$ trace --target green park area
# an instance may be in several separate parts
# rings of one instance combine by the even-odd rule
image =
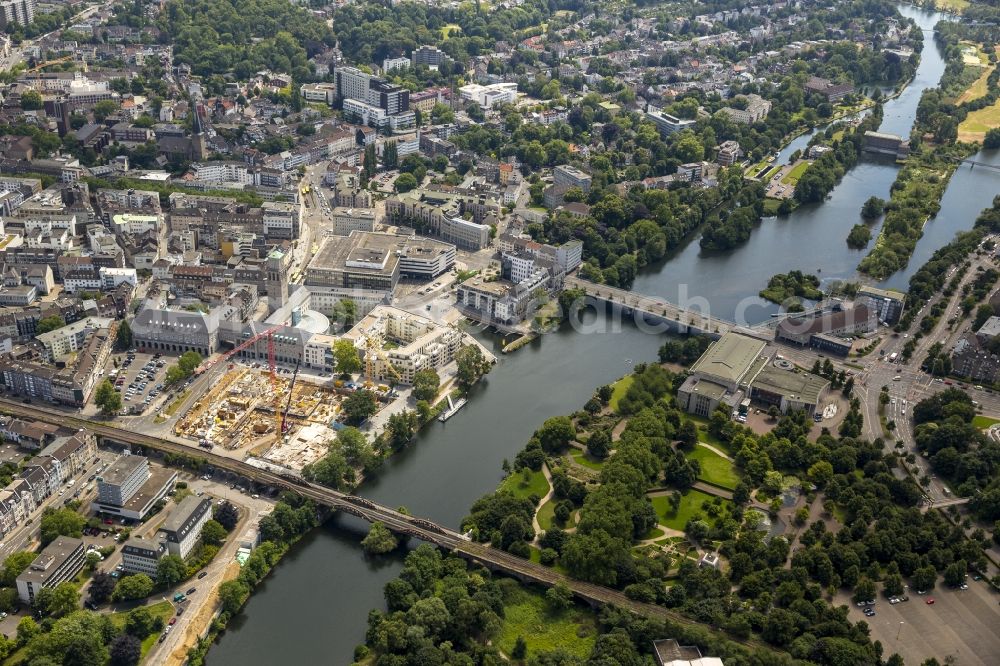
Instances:
[[[169,622],[170,618],[174,616],[174,606],[168,601],[163,601],[147,606],[154,618],[161,618],[165,626]],[[128,612],[118,612],[110,615],[111,621],[118,630],[124,630],[128,615]],[[159,638],[159,633],[157,632],[146,637],[141,645],[143,659]]]
[[[981,415],[976,415],[973,419],[972,423],[974,427],[981,429],[986,429],[995,424],[1000,423],[1000,419]]]
[[[699,479],[711,484],[728,489],[734,489],[739,482],[739,478],[733,467],[733,463],[705,446],[696,446],[694,450],[686,456],[690,460],[698,460],[701,470]]]
[[[504,605],[503,622],[496,644],[504,654],[511,655],[519,636],[527,642],[527,657],[543,652],[561,651],[576,659],[583,660],[590,655],[596,639],[597,627],[594,615],[590,611],[573,606],[563,610],[552,610],[542,593],[534,589],[520,587],[514,580],[505,579],[501,581]]]
[[[571,457],[575,463],[581,466],[598,471],[603,468],[604,462],[593,457],[584,451],[577,449],[572,449],[570,452]]]
[[[960,140],[969,141],[981,141],[983,137],[988,130],[996,127],[1000,127],[1000,101],[996,104],[968,113],[965,120],[959,125],[958,131]]]
[[[670,505],[669,494],[659,495],[650,498],[661,524],[676,530],[683,531],[685,526],[692,517],[701,513],[701,507],[704,502],[712,502],[713,496],[697,490],[689,490],[682,495],[678,510],[675,513]]]
[[[785,184],[790,184],[794,186],[808,167],[810,166],[810,161],[802,160],[798,162],[782,177],[781,182]]]
[[[508,491],[520,498],[528,498],[534,495],[540,498],[545,496],[548,493],[549,485],[542,471],[535,472],[526,468],[522,471],[513,473],[501,482],[500,489]]]
[[[619,402],[625,395],[634,380],[634,375],[628,375],[615,382],[612,386],[613,388],[613,392],[608,404],[612,410],[617,411]]]

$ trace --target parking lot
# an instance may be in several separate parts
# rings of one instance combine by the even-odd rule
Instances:
[[[163,391],[168,359],[163,358],[161,354],[149,354],[133,352],[128,352],[112,356],[118,363],[117,371],[112,363],[108,371],[116,389],[122,393],[123,407],[133,414],[141,414]]]
[[[907,664],[918,664],[933,656],[943,663],[946,657],[951,656],[964,666],[989,666],[1000,663],[1000,604],[1000,594],[995,593],[986,582],[969,579],[967,590],[957,590],[940,586],[923,596],[908,592],[909,601],[892,605],[881,595],[875,606],[875,616],[868,617],[844,595],[835,602],[848,604],[851,621],[865,620],[871,628],[871,638],[882,642],[886,654],[899,653]],[[933,604],[926,603],[932,598]]]

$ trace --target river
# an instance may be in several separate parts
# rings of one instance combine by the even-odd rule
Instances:
[[[414,513],[456,528],[472,502],[500,481],[502,460],[512,459],[545,418],[578,410],[597,387],[627,373],[634,362],[653,359],[662,339],[627,325],[612,327],[602,315],[591,314],[587,320],[596,330],[582,333],[565,326],[501,360],[462,411],[445,424],[433,423],[406,452],[391,459],[378,477],[361,488],[360,494],[390,506],[405,505]],[[275,664],[350,664],[354,646],[363,641],[368,610],[383,607],[382,588],[400,569],[402,556],[370,560],[363,556],[359,542],[367,528],[352,518],[338,518],[303,539],[263,582],[208,655],[209,666],[261,666]],[[825,203],[801,207],[786,218],[764,220],[745,245],[723,253],[702,253],[696,238],[659,264],[643,269],[633,289],[674,299],[682,294],[706,299],[713,314],[731,319],[740,314],[750,322],[766,320],[776,307],[755,297],[772,274],[798,268],[809,272],[820,270],[824,279],[856,278],[855,268],[864,252],[847,249],[845,240],[850,227],[858,221],[861,205],[871,194],[886,198],[897,171],[895,163],[867,158],[847,174]],[[957,231],[967,229],[1000,188],[1000,171],[960,167],[951,180],[937,218],[929,222],[908,267],[884,283],[904,290],[910,275],[939,247],[948,242]],[[886,103],[882,131],[907,135],[923,88],[936,85],[945,67],[931,31],[941,15],[902,5],[899,11],[917,21],[925,33],[924,50],[915,79],[902,95]],[[974,159],[1000,165],[999,151],[979,153]]]

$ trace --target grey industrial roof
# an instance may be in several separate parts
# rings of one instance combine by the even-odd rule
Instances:
[[[764,349],[765,343],[760,340],[732,332],[727,332],[717,341],[711,345],[692,367],[692,372],[721,378],[728,381],[737,382],[744,376]]]

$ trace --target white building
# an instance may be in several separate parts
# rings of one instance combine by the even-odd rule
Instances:
[[[159,229],[161,220],[161,216],[157,215],[149,215],[133,213],[122,213],[113,216],[111,222],[112,230],[118,233],[142,234]]]
[[[137,270],[133,268],[119,268],[101,267],[98,271],[101,285],[100,288],[105,291],[113,291],[123,284],[130,284],[134,289],[138,284]]]
[[[495,104],[506,103],[512,103],[516,101],[517,93],[517,83],[498,83],[483,85],[474,83],[463,86],[458,90],[463,100],[473,102],[486,109],[491,109]]]
[[[165,533],[168,552],[172,554],[184,558],[190,553],[200,537],[202,528],[212,515],[212,503],[210,499],[190,495],[182,500],[171,513],[160,529]]]

